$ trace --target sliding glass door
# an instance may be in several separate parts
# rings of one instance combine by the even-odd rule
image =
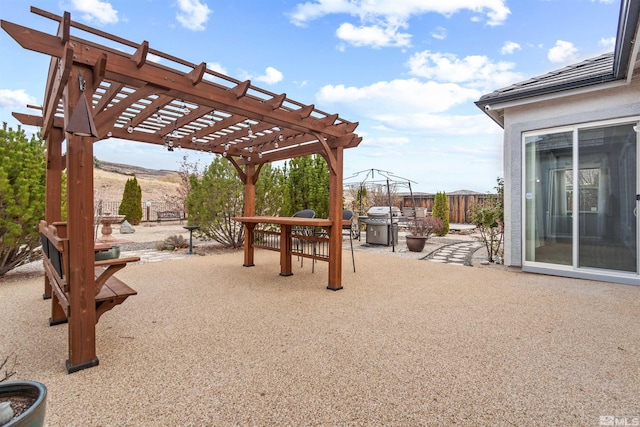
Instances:
[[[636,204],[637,158],[636,145],[636,134],[633,130],[633,125],[621,125],[601,128],[578,130],[578,189],[578,222],[579,226],[578,239],[578,266],[633,272],[637,271]]]
[[[636,122],[603,126],[563,129],[557,131],[525,136],[524,141],[525,158],[524,163],[524,261],[531,263],[553,264],[561,268],[612,270],[633,273],[638,273],[638,249],[636,208],[637,180],[637,135],[633,128]]]

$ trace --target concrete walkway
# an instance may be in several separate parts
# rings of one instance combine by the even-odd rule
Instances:
[[[463,242],[457,242],[446,245],[435,250],[425,256],[424,259],[434,262],[461,265],[472,266],[472,257],[474,252],[483,246],[480,242],[474,241],[465,241]]]

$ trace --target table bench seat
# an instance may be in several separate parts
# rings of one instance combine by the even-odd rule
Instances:
[[[60,223],[49,225],[44,221],[40,222],[39,230],[41,235],[43,259],[45,273],[55,297],[52,303],[52,316],[49,321],[51,326],[67,322],[70,315],[70,285],[68,281],[69,273],[69,261],[67,256],[69,244],[66,234],[66,224]],[[98,261],[94,261],[94,289],[96,309],[96,324],[102,314],[125,301],[129,296],[136,295],[137,292],[112,274],[124,268],[128,263],[140,261],[140,257],[124,257]],[[102,245],[98,250],[110,249],[106,246]]]

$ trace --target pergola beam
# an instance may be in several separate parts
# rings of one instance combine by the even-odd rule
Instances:
[[[74,61],[85,64],[97,64],[105,52],[108,56],[106,63],[105,78],[114,81],[125,81],[138,84],[133,86],[141,87],[145,84],[167,89],[187,101],[251,118],[260,121],[266,121],[276,126],[288,127],[301,132],[317,131],[336,137],[341,136],[346,132],[334,126],[327,126],[320,120],[309,117],[315,106],[308,105],[292,111],[286,111],[281,108],[273,109],[271,105],[245,95],[251,82],[245,82],[230,89],[203,80],[194,86],[192,80],[185,74],[154,63],[140,63],[137,53],[132,56],[80,39],[71,37],[70,43],[74,50]],[[2,21],[2,26],[23,48],[61,58],[64,52],[59,43],[60,38]]]

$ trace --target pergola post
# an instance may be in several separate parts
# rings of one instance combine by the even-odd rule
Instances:
[[[342,234],[343,196],[343,147],[339,147],[331,148],[328,155],[332,157],[334,161],[334,167],[329,167],[330,177],[329,219],[333,222],[330,233],[329,248],[330,257],[327,289],[334,290],[338,290],[342,289]]]
[[[243,180],[245,188],[244,197],[244,216],[255,216],[255,183],[258,177],[255,169],[255,165],[251,164],[247,164],[245,168]],[[245,225],[244,236],[244,259],[243,266],[247,267],[254,266],[254,252],[252,244],[254,236],[253,235],[255,224]]]
[[[93,137],[79,136],[66,132],[67,146],[67,227],[69,242],[69,297],[70,305],[68,333],[69,337],[69,358],[66,363],[68,373],[98,365],[99,361],[96,355],[95,327],[96,322],[94,266],[94,244],[93,233],[94,217],[93,194]],[[75,65],[71,69],[71,77],[65,89],[63,97],[64,102],[65,130],[81,96],[86,96],[90,101],[93,90],[92,69]],[[79,77],[85,81],[85,94],[81,92],[78,82]]]
[[[53,127],[46,138],[47,159],[46,164],[45,221],[50,224],[57,221],[61,221],[62,217],[61,211],[62,201],[62,172],[64,168],[62,153],[62,142],[64,139],[64,135],[61,129]],[[52,298],[52,289],[50,284],[46,275],[45,276],[43,299],[47,299]],[[60,305],[56,302],[55,297],[52,306],[52,310],[62,312]],[[52,312],[52,318],[58,318]]]

